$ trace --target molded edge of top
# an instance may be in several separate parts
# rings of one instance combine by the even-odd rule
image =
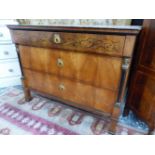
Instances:
[[[135,35],[139,33],[142,28],[141,26],[108,26],[86,25],[66,25],[64,26],[60,25],[56,26],[34,25],[7,25],[7,27],[11,30],[21,30],[38,31],[49,31],[66,32],[71,32],[92,33],[104,33],[121,34],[130,34]]]

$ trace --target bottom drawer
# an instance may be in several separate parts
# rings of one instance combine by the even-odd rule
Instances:
[[[42,72],[37,72],[26,69],[24,69],[24,74],[26,78],[28,86],[29,87],[41,92],[49,94],[64,100],[67,101],[86,107],[91,108],[107,113],[112,113],[113,107],[116,100],[117,92],[116,92],[109,90],[94,87],[94,86],[84,84],[59,77],[48,74],[40,73]]]

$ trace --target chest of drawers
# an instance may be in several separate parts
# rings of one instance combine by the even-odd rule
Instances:
[[[25,91],[25,96],[26,100],[31,100],[30,90],[34,90],[70,105],[101,115],[105,115],[112,120],[116,120],[119,115],[120,108],[120,104],[124,95],[130,65],[137,34],[139,33],[141,27],[125,27],[127,28],[109,27],[65,27],[57,26],[59,27],[47,26],[17,26],[9,25],[13,41],[17,46],[23,73],[23,77],[22,79]],[[114,129],[115,123],[111,123],[111,129]]]

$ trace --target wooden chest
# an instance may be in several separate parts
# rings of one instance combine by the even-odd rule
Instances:
[[[20,60],[23,73],[22,79],[25,90],[25,97],[27,101],[31,99],[30,90],[34,90],[49,96],[49,95],[55,99],[79,108],[101,115],[105,115],[109,118],[117,118],[119,114],[120,106],[125,91],[129,68],[137,34],[139,33],[140,27],[125,27],[121,28],[117,27],[69,27],[37,26],[17,26],[9,25],[13,41],[16,45]],[[111,129],[114,128],[115,123],[112,123]]]
[[[124,112],[124,116],[129,114],[129,110],[132,110],[137,116],[139,118],[147,124],[149,128],[149,134],[155,134],[155,19],[146,19],[144,20],[143,21],[143,28],[140,35],[138,40],[137,41],[136,52],[134,56],[134,60],[132,64],[131,81],[130,79],[128,95]]]

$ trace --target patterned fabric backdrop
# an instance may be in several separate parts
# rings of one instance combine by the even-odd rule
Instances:
[[[16,19],[16,20],[18,23],[24,25],[22,24],[31,25],[130,25],[131,23],[131,19]]]

